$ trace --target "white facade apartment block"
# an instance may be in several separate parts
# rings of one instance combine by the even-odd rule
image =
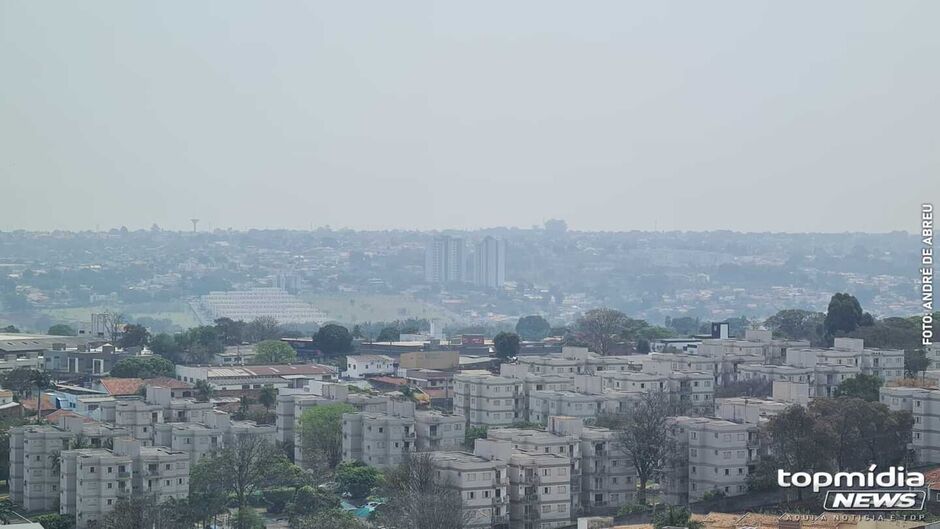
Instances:
[[[106,449],[80,449],[61,451],[59,514],[75,515],[77,529],[83,529],[99,521],[108,513],[112,511],[119,498],[126,498],[132,496],[132,459],[127,456],[117,455]]]
[[[643,367],[642,371],[652,373],[668,375],[674,372],[691,372],[706,373],[714,377],[718,377],[718,361],[714,358],[702,355],[697,355],[681,353],[651,353],[641,357]]]
[[[525,401],[522,381],[517,379],[490,375],[457,374],[454,378],[454,413],[465,417],[470,427],[486,427],[509,426],[524,419]]]
[[[154,495],[161,502],[171,499],[184,499],[188,497],[189,489],[190,458],[187,453],[170,449],[166,447],[139,447],[139,453],[133,458],[134,470],[134,488],[136,493]]]
[[[528,398],[528,421],[545,424],[551,416],[567,416],[587,419],[596,417],[604,408],[605,397],[599,394],[590,394],[567,391],[532,391]]]
[[[556,454],[542,454],[519,451],[514,451],[509,459],[510,493],[510,522],[512,526],[524,529],[551,529],[570,525],[576,514],[571,512],[570,470],[571,462],[567,456]]]
[[[487,433],[487,439],[495,441],[503,441],[511,444],[513,450],[539,455],[554,454],[567,457],[569,461],[569,476],[568,491],[570,503],[568,511],[574,513],[579,512],[580,508],[581,472],[580,468],[581,460],[581,442],[579,436],[540,430],[509,428],[490,429]],[[582,420],[569,417],[552,417],[552,419],[559,419],[580,425]],[[574,430],[573,426],[568,428]]]
[[[392,375],[396,373],[398,366],[398,362],[394,359],[388,356],[382,355],[351,355],[346,357],[347,363],[345,375],[350,378],[357,379],[361,379],[368,375]]]
[[[460,450],[464,443],[466,434],[464,417],[457,415],[450,415],[434,410],[415,412],[415,442],[417,451],[453,451]]]
[[[758,435],[756,425],[740,424],[718,419],[703,420],[689,424],[689,502],[701,501],[709,491],[715,491],[726,496],[734,496],[744,494],[748,491],[747,478],[758,456]]]
[[[358,461],[377,468],[387,468],[399,465],[404,461],[405,454],[415,451],[415,417],[403,417],[379,413],[360,412],[343,414],[342,423],[343,447],[343,461]]]
[[[154,434],[154,425],[164,422],[164,410],[162,405],[148,403],[142,400],[121,400],[115,403],[115,424],[131,431],[134,438],[141,442],[145,446],[151,444]]]
[[[615,512],[624,505],[634,503],[636,498],[636,472],[628,457],[619,446],[616,433],[606,428],[583,427],[580,437],[581,443],[581,507],[593,514]]]
[[[914,423],[912,429],[912,446],[915,461],[922,465],[940,463],[940,390],[936,387],[914,387],[886,386],[880,387],[880,401],[894,411],[906,410],[913,415]]]
[[[768,399],[752,397],[731,397],[716,399],[716,417],[727,421],[757,425],[763,425],[773,417],[785,411],[791,404],[784,402]]]
[[[460,492],[464,510],[468,512],[468,529],[487,529],[497,526],[507,526],[509,522],[509,480],[507,466],[507,461],[483,457],[465,452],[447,451],[431,452],[431,459],[437,473],[436,478],[441,485],[455,488]]]
[[[14,428],[10,430],[10,499],[21,504],[28,511],[50,511],[59,503],[59,473],[56,469],[56,455],[69,449],[72,442],[80,436],[93,448],[105,447],[109,440],[130,435],[127,430],[104,424],[84,423],[82,417],[63,417],[58,426],[46,425],[31,425]]]
[[[545,355],[528,355],[518,357],[517,361],[519,365],[527,366],[529,373],[540,375],[558,375],[571,377],[582,374],[595,374],[606,371],[621,371],[638,370],[640,366],[636,357],[611,355],[603,356],[590,351],[585,347],[578,347],[564,346],[561,353]]]
[[[660,492],[663,502],[670,505],[687,505],[689,501],[689,433],[691,424],[708,420],[700,417],[693,417],[680,416],[667,419],[667,446],[662,474],[660,478]]]

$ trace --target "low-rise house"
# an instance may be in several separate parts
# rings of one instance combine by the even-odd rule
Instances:
[[[386,355],[350,355],[346,357],[346,370],[344,374],[347,378],[358,379],[364,378],[370,375],[391,375],[396,373],[398,368],[398,362]]]

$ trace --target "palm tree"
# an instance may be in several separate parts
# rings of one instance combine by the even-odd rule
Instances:
[[[37,423],[42,419],[42,399],[43,397],[42,392],[52,386],[52,380],[48,373],[42,370],[35,370],[31,378],[32,385],[37,388]]]
[[[210,400],[214,391],[211,385],[205,380],[199,380],[195,382],[194,388],[197,400],[201,402],[206,402]]]

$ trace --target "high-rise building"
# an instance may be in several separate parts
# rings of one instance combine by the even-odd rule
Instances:
[[[506,253],[506,242],[487,235],[477,246],[474,261],[474,283],[478,286],[489,288],[500,288],[505,283]]]
[[[449,236],[440,236],[432,240],[426,249],[425,268],[425,281],[431,283],[445,283],[462,282],[466,280],[465,244],[463,239]]]

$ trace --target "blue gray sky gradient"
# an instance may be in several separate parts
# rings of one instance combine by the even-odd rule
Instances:
[[[475,228],[502,225],[527,227],[555,216],[582,230],[892,231],[916,229],[920,201],[940,198],[940,31],[940,1],[801,1],[393,2],[129,1],[57,2],[10,0],[0,3],[0,195],[0,229],[149,228],[190,229],[189,217],[203,218],[201,227]]]

